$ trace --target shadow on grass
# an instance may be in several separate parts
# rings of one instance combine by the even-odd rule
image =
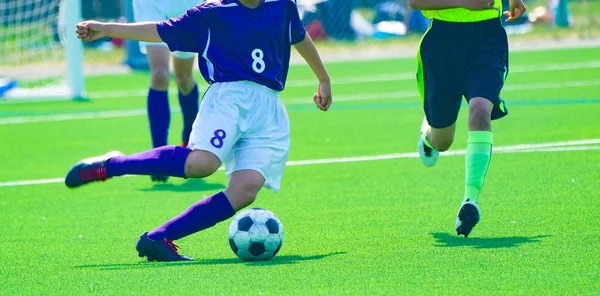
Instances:
[[[239,264],[243,264],[249,266],[280,265],[295,264],[305,261],[319,260],[336,255],[346,254],[348,252],[336,252],[333,253],[309,256],[293,255],[277,256],[268,261],[245,262],[238,258],[207,259],[195,261],[165,262],[149,262],[145,261],[131,264],[127,263],[123,264],[107,264],[85,265],[76,266],[73,268],[89,268],[101,270],[119,270],[145,268],[169,267],[178,266],[203,265],[216,265]]]
[[[541,235],[533,237],[522,237],[518,236],[508,237],[486,238],[472,237],[466,238],[446,233],[436,232],[438,233],[430,233],[437,243],[433,246],[440,247],[470,247],[483,249],[502,248],[510,248],[517,247],[524,244],[531,243],[539,243],[542,238],[550,237],[547,235]]]
[[[209,183],[202,179],[188,179],[182,184],[177,185],[169,183],[162,183],[154,184],[153,187],[140,189],[140,191],[146,191],[144,192],[155,191],[162,191],[181,192],[204,191],[210,191],[222,190],[226,188],[223,184],[215,183]]]

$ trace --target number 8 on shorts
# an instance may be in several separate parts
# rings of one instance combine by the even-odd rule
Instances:
[[[218,129],[214,131],[214,136],[210,139],[210,143],[216,148],[220,148],[219,149],[223,147],[224,142],[223,142],[227,135],[225,131],[221,129]]]

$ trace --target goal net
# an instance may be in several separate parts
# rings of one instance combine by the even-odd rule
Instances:
[[[23,98],[83,98],[84,92],[82,65],[83,51],[81,43],[76,37],[75,26],[80,19],[81,13],[81,0],[1,0],[0,5],[0,99]]]

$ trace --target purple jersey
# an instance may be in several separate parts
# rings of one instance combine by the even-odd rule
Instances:
[[[252,81],[278,91],[284,90],[289,65],[291,46],[305,39],[306,31],[300,20],[295,0],[265,0],[255,9],[248,8],[236,0],[223,0],[219,1],[208,1],[190,9],[184,15],[158,23],[157,28],[160,37],[169,47],[170,51],[183,51],[199,53],[199,68],[206,81],[210,84],[217,82],[230,82],[244,80]]]

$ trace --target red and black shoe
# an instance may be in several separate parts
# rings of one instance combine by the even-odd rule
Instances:
[[[178,251],[178,246],[174,244],[172,240],[152,240],[147,237],[148,232],[144,232],[139,238],[136,245],[136,249],[139,257],[146,257],[148,261],[157,261],[161,262],[174,261],[192,261],[195,259],[179,254]]]
[[[100,181],[104,181],[107,179],[106,168],[106,162],[111,158],[125,155],[121,152],[117,151],[113,151],[103,155],[85,159],[80,161],[73,166],[67,174],[65,178],[65,185],[70,188],[75,188],[91,182]]]

